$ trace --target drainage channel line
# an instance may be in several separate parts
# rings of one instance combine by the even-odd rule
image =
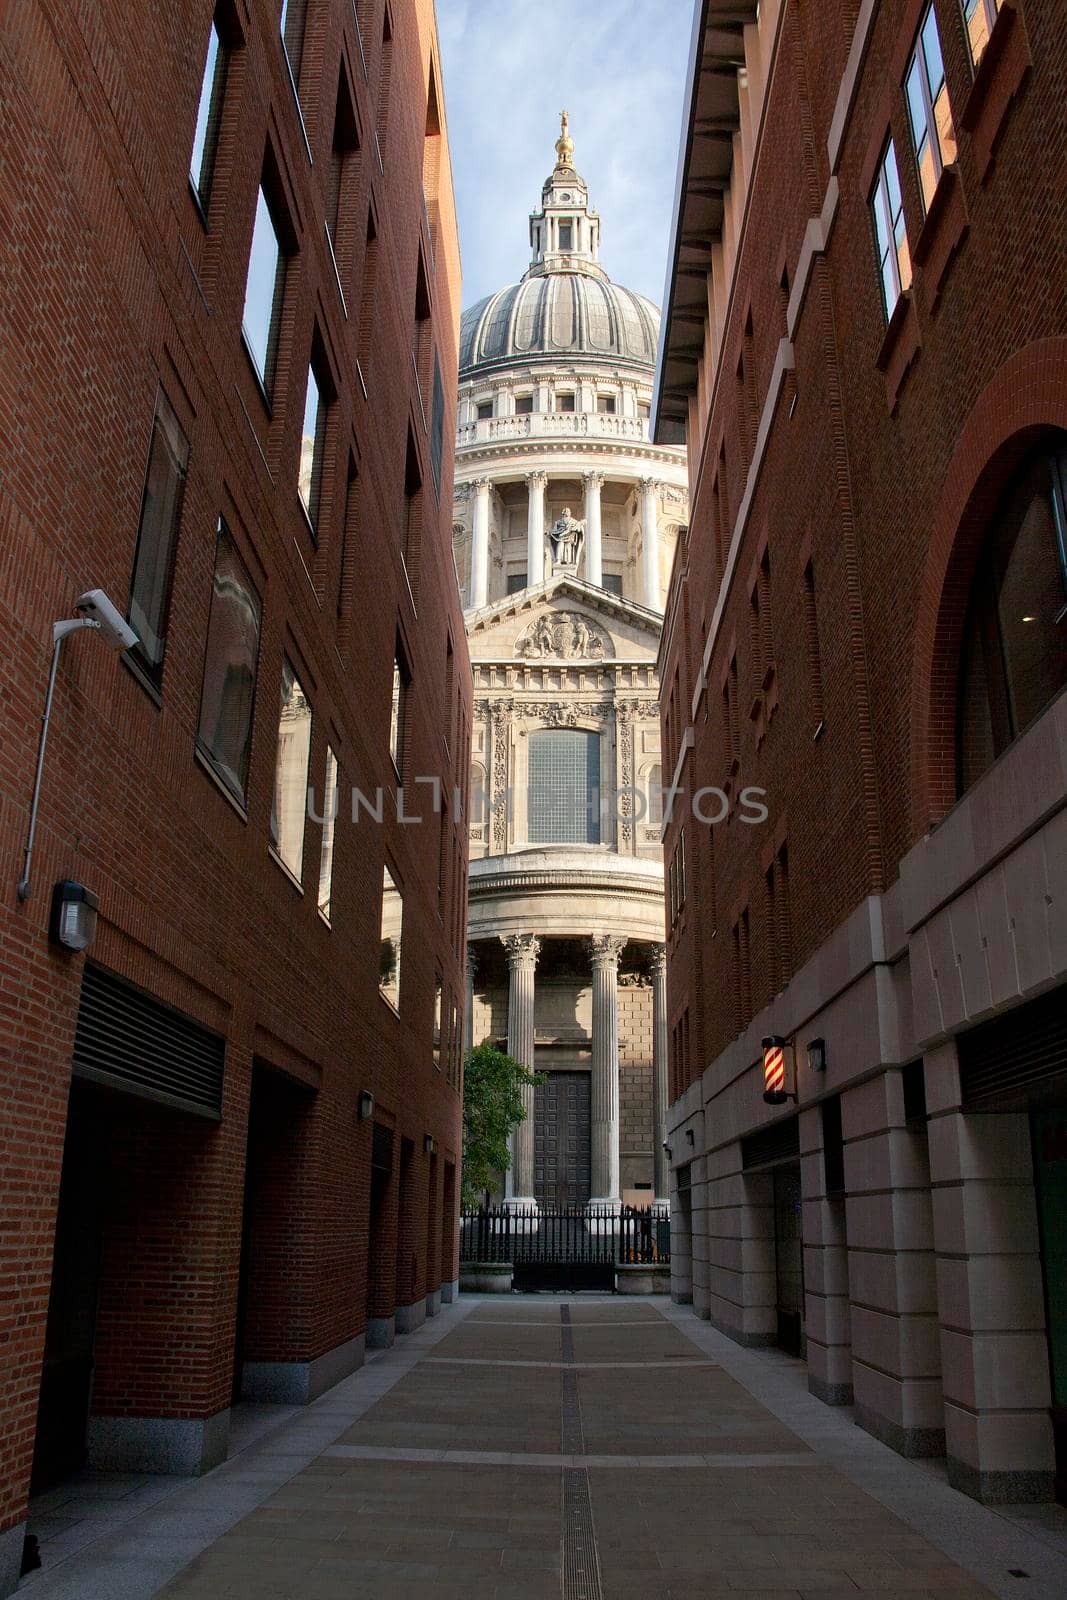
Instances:
[[[561,1590],[563,1600],[602,1600],[603,1593],[593,1518],[588,1472],[584,1467],[562,1469],[561,1502],[562,1537]],[[573,1331],[569,1306],[561,1306],[561,1447],[563,1455],[585,1455],[585,1444],[577,1373],[574,1369]]]

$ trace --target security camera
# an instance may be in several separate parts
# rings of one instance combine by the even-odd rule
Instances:
[[[75,609],[87,619],[95,624],[106,643],[118,652],[128,650],[139,642],[137,634],[128,624],[103,590],[95,589],[82,594],[76,602]]]

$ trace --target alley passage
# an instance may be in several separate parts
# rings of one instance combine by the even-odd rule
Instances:
[[[835,1599],[865,1591],[970,1600],[989,1593],[939,1551],[820,1459],[649,1302],[533,1297],[479,1302],[340,1438],[205,1551],[162,1591],[170,1600],[359,1600],[363,1597],[448,1600],[709,1600],[742,1592],[758,1600]]]

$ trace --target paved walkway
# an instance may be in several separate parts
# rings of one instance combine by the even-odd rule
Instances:
[[[534,1296],[462,1301],[303,1411],[261,1409],[242,1449],[198,1483],[99,1479],[37,1507],[46,1568],[24,1586],[38,1600],[394,1600],[738,1600],[840,1600],[873,1591],[910,1600],[973,1600],[992,1594],[1024,1600],[1062,1600],[1067,1593],[1067,1516],[1048,1510],[1028,1520],[977,1506],[948,1488],[934,1470],[905,1462],[805,1393],[800,1365],[774,1354],[746,1352],[666,1301]]]

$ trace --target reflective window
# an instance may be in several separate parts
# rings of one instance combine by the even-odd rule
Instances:
[[[190,160],[190,180],[203,209],[207,207],[218,137],[225,83],[226,53],[217,14],[211,22]]]
[[[984,52],[1003,0],[963,0],[964,21],[972,63],[976,68]]]
[[[261,184],[258,194],[254,228],[249,260],[242,323],[243,335],[261,381],[269,392],[271,383],[274,349],[284,287],[285,261],[278,232],[265,191]]]
[[[197,744],[220,778],[243,803],[247,781],[261,617],[261,601],[225,522],[220,518],[205,655],[205,661]]]
[[[894,142],[890,138],[880,165],[875,189],[871,201],[879,265],[883,304],[887,319],[891,316],[901,293],[910,287],[912,277],[910,253],[906,230]]]
[[[142,501],[127,616],[139,640],[131,655],[158,689],[162,676],[166,626],[184,482],[189,456],[189,444],[164,394],[158,393]]]
[[[382,995],[395,1009],[399,1011],[401,947],[403,918],[403,903],[401,894],[388,868],[384,866],[381,915],[379,988]]]
[[[285,55],[295,89],[298,84],[306,20],[307,0],[282,0],[279,27]]]
[[[960,664],[957,741],[959,791],[965,792],[1067,684],[1067,519],[1064,502],[1067,485],[1067,442],[1061,442],[1035,457],[1022,469],[997,510],[978,559],[964,631]]]
[[[285,658],[282,669],[274,794],[271,819],[271,841],[279,856],[298,880],[301,874],[307,804],[307,786],[312,728],[312,710],[291,663]]]
[[[530,733],[528,740],[528,789],[527,793],[528,839],[531,843],[599,843],[601,836],[600,811],[600,738],[597,732],[565,729],[547,729]]]
[[[300,498],[312,528],[317,524],[320,497],[326,426],[327,401],[313,363],[309,363],[298,473],[298,487]]]
[[[322,817],[323,816],[318,897],[318,910],[328,923],[331,918],[333,854],[337,803],[337,765],[336,758],[331,748],[327,747],[324,785]]]
[[[402,774],[404,746],[406,700],[409,682],[406,666],[398,655],[394,659],[391,706],[389,747],[393,764],[398,774]]]
[[[926,12],[906,77],[906,96],[924,209],[929,207],[944,166],[956,160],[956,143],[935,14],[931,4]]]

